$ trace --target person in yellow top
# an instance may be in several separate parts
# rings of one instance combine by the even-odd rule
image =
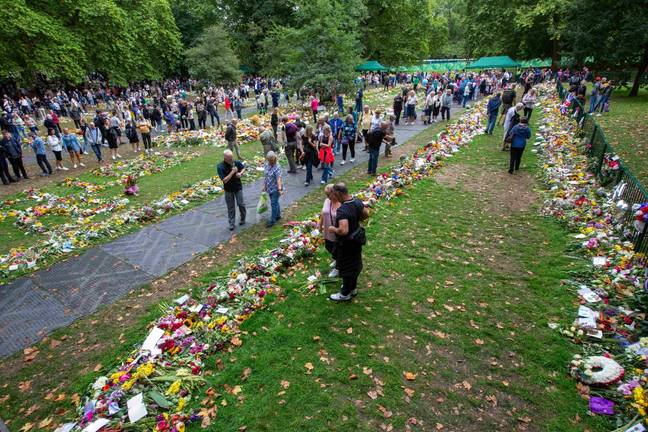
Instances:
[[[367,138],[369,130],[371,127],[373,113],[370,111],[369,106],[365,105],[362,113],[361,114],[360,124],[361,128],[361,132],[363,136],[363,139],[365,146],[364,150],[367,151],[368,149]]]
[[[144,143],[145,151],[148,155],[152,150],[151,137],[151,124],[148,120],[141,116],[137,124],[138,129],[141,134],[143,143]]]

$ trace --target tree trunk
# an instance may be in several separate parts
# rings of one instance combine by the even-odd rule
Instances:
[[[633,85],[631,90],[628,96],[631,97],[636,97],[638,94],[638,89],[639,91],[641,77],[648,67],[648,44],[645,44],[643,53],[639,68],[635,77]]]
[[[552,42],[552,53],[551,70],[555,73],[560,67],[560,49],[558,36],[554,34]],[[553,28],[556,29],[558,25],[559,18],[555,13],[552,17],[553,23]]]

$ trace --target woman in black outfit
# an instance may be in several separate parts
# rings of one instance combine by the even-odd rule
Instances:
[[[351,196],[344,182],[333,185],[333,192],[337,197],[338,201],[342,203],[336,212],[335,226],[329,226],[329,231],[337,236],[336,259],[336,267],[342,280],[342,285],[339,293],[332,294],[329,298],[333,301],[350,301],[357,293],[357,280],[363,268],[362,257],[362,249],[363,243],[359,241],[361,236],[358,232],[360,221],[368,218],[368,211],[360,200]]]

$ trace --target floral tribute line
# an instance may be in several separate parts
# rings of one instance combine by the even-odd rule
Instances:
[[[187,424],[195,422],[208,426],[216,413],[216,407],[200,407],[197,401],[198,386],[204,381],[203,374],[207,355],[224,349],[227,345],[240,346],[240,325],[262,306],[267,295],[278,291],[277,274],[284,272],[297,262],[313,255],[321,242],[316,219],[312,219],[288,224],[287,234],[274,249],[259,256],[239,261],[227,276],[214,282],[195,297],[184,295],[165,307],[163,315],[151,324],[148,336],[119,366],[97,379],[87,392],[79,408],[77,421],[60,426],[58,431],[93,431],[151,430],[158,432],[183,432]],[[438,139],[417,150],[411,157],[404,158],[391,172],[380,175],[356,195],[370,206],[400,195],[404,187],[429,176],[441,166],[443,161],[484,131],[481,121],[484,115],[485,103],[481,102],[465,112],[455,124],[448,125],[446,130],[438,135]]]
[[[570,365],[572,376],[579,381],[578,391],[589,402],[589,409],[592,413],[615,417],[617,432],[644,432],[648,409],[648,330],[645,319],[648,302],[648,286],[645,256],[635,252],[629,239],[637,230],[641,231],[648,220],[648,203],[629,205],[622,200],[622,193],[625,186],[622,182],[612,190],[601,187],[594,174],[588,171],[589,163],[584,146],[578,137],[576,123],[567,113],[554,91],[546,87],[541,90],[540,102],[544,114],[541,120],[535,144],[544,168],[544,178],[548,188],[543,213],[557,218],[579,232],[574,235],[579,247],[591,262],[588,271],[574,282],[574,289],[578,296],[579,306],[573,325],[563,329],[556,323],[548,323],[581,346],[581,354],[575,356]],[[629,211],[635,219],[628,226],[621,222]]]

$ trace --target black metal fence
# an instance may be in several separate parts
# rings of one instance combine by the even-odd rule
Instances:
[[[648,223],[641,231],[637,231],[633,225],[634,215],[633,205],[648,202],[648,193],[638,180],[616,155],[615,151],[608,141],[603,130],[593,117],[587,113],[583,105],[578,99],[574,98],[570,110],[584,135],[591,169],[597,176],[603,186],[615,186],[616,200],[622,200],[627,204],[627,208],[623,211],[620,222],[627,227],[630,239],[634,243],[635,251],[648,254]],[[562,101],[567,97],[567,92],[561,82],[557,82],[557,91]]]

